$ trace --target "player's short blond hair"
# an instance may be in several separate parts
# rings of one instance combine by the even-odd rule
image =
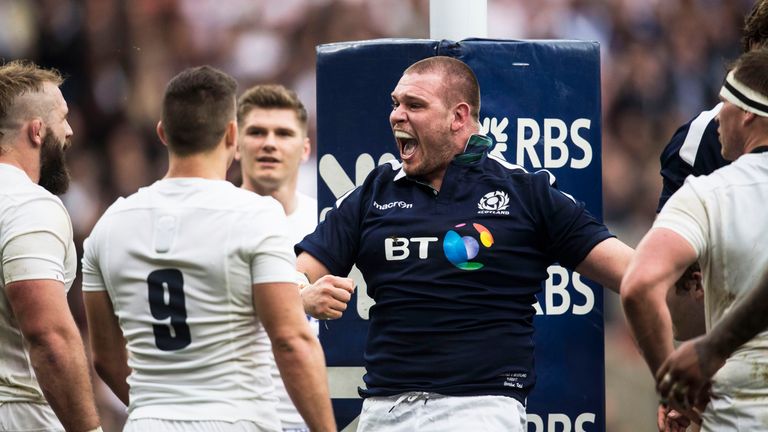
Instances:
[[[59,87],[64,80],[61,74],[56,69],[45,69],[38,66],[31,61],[23,60],[15,60],[0,66],[0,125],[12,115],[13,106],[16,98],[26,93],[35,92],[41,92],[45,83],[51,83]]]

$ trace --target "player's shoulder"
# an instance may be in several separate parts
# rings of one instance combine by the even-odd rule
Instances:
[[[700,196],[706,196],[718,190],[740,184],[747,180],[749,176],[744,171],[743,164],[730,164],[714,171],[706,175],[692,175],[686,178],[684,183],[681,189],[686,188]]]
[[[368,181],[374,181],[378,182],[389,181],[395,181],[405,177],[405,172],[403,168],[402,162],[396,159],[391,159],[375,167],[371,172],[366,179]]]
[[[550,171],[546,169],[542,169],[534,171],[529,171],[523,167],[509,162],[502,157],[490,153],[484,164],[483,177],[496,180],[510,185],[514,187],[520,187],[520,186],[537,189],[553,187],[557,188],[557,183],[555,175]]]
[[[223,211],[234,214],[246,219],[258,215],[267,214],[271,216],[275,214],[284,215],[284,210],[281,204],[273,197],[266,195],[260,195],[254,192],[238,187],[227,181],[215,181],[210,180],[200,182],[200,190],[192,192],[194,198],[190,199],[196,202],[192,205],[212,211]]]
[[[42,207],[54,212],[67,214],[66,208],[60,197],[56,196],[37,184],[31,184],[31,186],[8,198],[17,204],[18,209],[28,211],[38,211]]]
[[[227,198],[228,203],[222,203],[222,205],[230,205],[233,211],[240,211],[249,213],[274,212],[284,214],[284,210],[280,202],[271,196],[261,195],[245,189],[234,187],[234,189],[227,192],[232,195]]]
[[[489,181],[504,185],[510,190],[514,190],[516,195],[519,199],[532,205],[538,205],[544,197],[562,196],[567,198],[571,201],[576,202],[574,197],[560,189],[555,174],[545,168],[534,171],[528,171],[524,167],[509,163],[501,157],[489,155],[486,168],[483,173],[484,178],[489,180],[476,182],[481,185]]]
[[[5,223],[13,223],[21,226],[53,224],[57,225],[70,226],[69,215],[61,199],[25,177],[22,181],[13,181],[3,184],[0,188],[0,215]],[[0,180],[7,180],[6,177]]]
[[[63,204],[59,197],[53,194],[38,184],[30,180],[28,176],[19,168],[4,163],[0,163],[0,195],[2,195],[4,203],[13,203],[22,204],[26,202],[39,201],[48,202],[63,207]]]
[[[214,180],[199,178],[175,178],[159,180],[148,186],[142,187],[136,192],[126,197],[117,199],[105,214],[135,209],[174,206],[188,206],[226,210],[249,210],[254,206],[264,205],[269,206],[273,205],[271,197],[265,197],[237,187],[225,180]]]
[[[522,166],[509,162],[500,155],[492,153],[488,153],[487,158],[484,165],[486,173],[484,174],[493,173],[499,176],[517,179],[523,179],[532,174]]]
[[[150,185],[141,188],[136,192],[125,197],[121,196],[116,198],[107,208],[102,215],[101,219],[103,219],[118,213],[146,205],[148,203],[152,201],[148,199],[147,190],[155,184]]]
[[[710,174],[705,176],[700,176],[690,179],[693,181],[713,185],[714,188],[720,185],[753,185],[766,183],[767,177],[767,169],[765,163],[766,156],[762,154],[750,154],[748,153],[741,156],[731,163],[717,169]]]
[[[372,194],[374,190],[378,193],[394,193],[395,185],[406,179],[406,174],[403,168],[402,162],[396,159],[391,159],[373,168],[365,178],[362,183],[350,189],[341,195],[337,201],[337,206],[346,201],[353,195],[364,197]]]

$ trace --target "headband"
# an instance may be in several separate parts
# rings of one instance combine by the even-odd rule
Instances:
[[[736,79],[734,74],[734,70],[731,70],[726,77],[720,92],[720,96],[725,100],[744,110],[763,117],[768,117],[768,97],[761,94],[750,88]]]

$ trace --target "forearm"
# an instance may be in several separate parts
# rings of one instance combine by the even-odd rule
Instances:
[[[644,358],[654,376],[656,372],[663,362],[674,350],[671,320],[669,312],[665,302],[661,301],[657,298],[643,293],[639,293],[622,297],[622,303],[624,311],[635,339]]]
[[[328,388],[324,356],[317,337],[308,335],[281,342],[273,343],[273,349],[276,361],[286,388],[295,406],[304,419],[311,431],[336,431]]]
[[[671,315],[666,302],[666,295],[688,266],[696,260],[696,252],[687,241],[674,232],[667,229],[654,228],[642,239],[621,283],[621,298],[623,307],[632,331],[642,353],[654,376],[665,360],[674,351]]]
[[[113,309],[107,291],[91,291],[84,293],[84,301],[89,330],[90,342],[94,367],[97,373],[105,383],[122,402],[127,406],[129,402],[129,387],[127,383],[127,378],[131,372],[128,363],[128,355],[126,349],[126,343]]]
[[[587,277],[599,283],[605,288],[609,289],[619,294],[621,280],[627,269],[633,253],[633,249],[615,238],[610,238],[601,242],[593,248],[584,260],[577,266],[575,270]]]
[[[32,364],[46,399],[62,424],[66,431],[74,431],[78,432],[90,430],[99,426],[99,419],[96,411],[92,387],[89,375],[87,362],[82,341],[73,323],[72,328],[56,333],[29,338],[29,351]]]
[[[720,320],[704,338],[710,349],[723,358],[727,358],[737,349],[756,335],[768,328],[768,272],[757,285],[732,307],[730,311]]]
[[[127,383],[127,379],[131,371],[123,360],[122,362],[118,361],[100,361],[94,362],[94,366],[97,373],[104,382],[121,401],[127,406],[129,405],[129,386]]]

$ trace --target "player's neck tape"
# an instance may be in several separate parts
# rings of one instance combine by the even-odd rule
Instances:
[[[735,79],[734,70],[731,70],[727,75],[720,93],[720,97],[746,111],[750,112],[763,117],[768,117],[768,98],[752,89]]]

